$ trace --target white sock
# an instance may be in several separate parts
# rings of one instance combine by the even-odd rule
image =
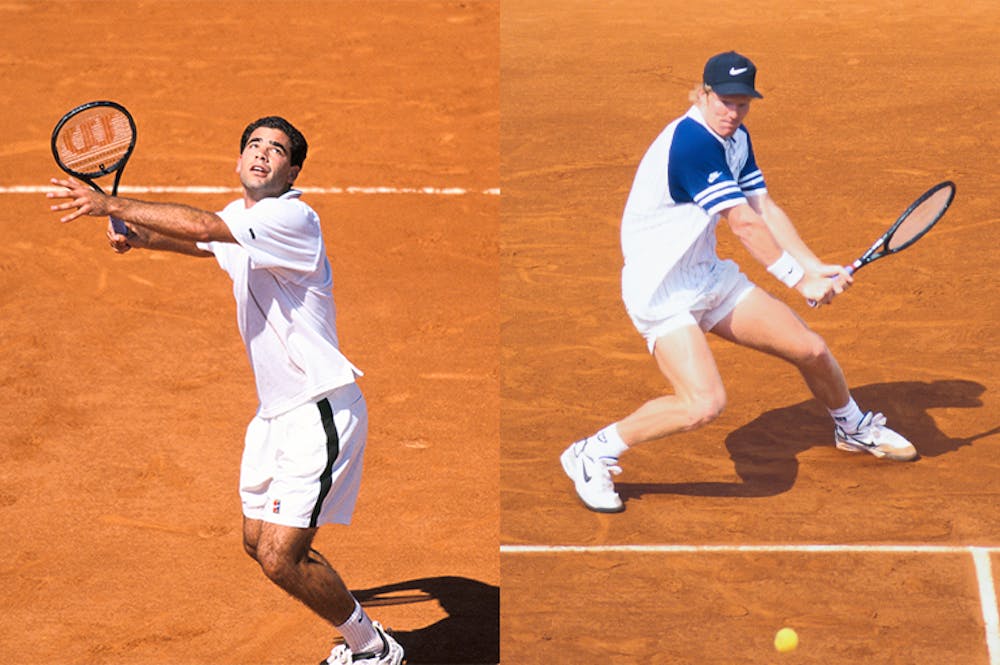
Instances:
[[[618,432],[616,422],[604,428],[588,439],[587,448],[588,452],[596,457],[602,457],[617,460],[621,453],[628,449]]]
[[[355,608],[349,619],[344,624],[335,627],[343,636],[352,653],[380,652],[384,646],[383,641],[375,629],[371,620],[357,601],[355,599]]]
[[[864,415],[861,411],[852,396],[846,405],[840,408],[828,410],[837,425],[847,432],[854,433],[857,431],[857,427]]]

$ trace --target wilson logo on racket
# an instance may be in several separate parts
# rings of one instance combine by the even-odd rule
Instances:
[[[132,138],[132,133],[124,116],[117,113],[94,113],[81,117],[74,123],[65,127],[61,133],[59,149],[60,153],[71,153],[78,155],[91,151],[98,147],[119,145],[127,146]]]
[[[118,188],[122,173],[134,148],[136,139],[136,126],[131,114],[120,104],[110,101],[95,101],[78,106],[63,116],[55,126],[51,139],[51,149],[57,165],[66,173],[84,182],[98,192],[105,192],[93,179],[115,173],[111,196],[117,196]],[[129,229],[120,220],[112,219],[115,231],[122,235],[127,235]]]

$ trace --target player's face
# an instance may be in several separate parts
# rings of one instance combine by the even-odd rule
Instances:
[[[727,138],[731,137],[741,125],[749,111],[752,97],[740,95],[717,95],[714,91],[702,96],[702,111],[706,121],[710,128],[722,137]]]
[[[237,172],[248,197],[256,202],[264,198],[279,196],[289,189],[301,168],[290,164],[290,141],[287,135],[280,130],[266,127],[258,127],[251,134],[237,163]]]

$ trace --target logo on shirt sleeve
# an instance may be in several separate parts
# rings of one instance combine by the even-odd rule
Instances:
[[[708,184],[712,184],[722,176],[722,171],[713,171],[708,177]]]

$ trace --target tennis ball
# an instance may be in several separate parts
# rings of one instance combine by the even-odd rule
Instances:
[[[774,640],[774,645],[777,651],[784,653],[791,652],[797,648],[799,641],[797,633],[791,628],[786,627],[779,630],[776,634]]]

